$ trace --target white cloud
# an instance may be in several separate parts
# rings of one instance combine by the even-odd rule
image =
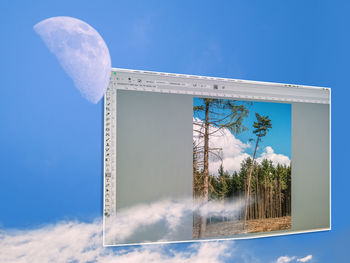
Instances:
[[[192,224],[188,225],[189,223],[188,218],[192,219],[193,213],[195,211],[199,213],[205,213],[209,216],[213,216],[218,215],[234,217],[239,214],[244,205],[244,204],[241,200],[222,203],[223,202],[212,201],[205,205],[198,203],[194,203],[192,198],[184,199],[162,200],[148,204],[142,204],[118,211],[117,215],[106,219],[105,222],[105,240],[106,244],[119,244],[126,243],[129,238],[142,229],[144,230],[155,225],[160,226],[166,226],[166,231],[161,228],[158,229],[159,235],[163,235],[157,240],[152,241],[178,241],[182,238],[178,234],[179,230],[188,227],[189,227],[192,232]]]
[[[232,247],[228,247],[228,243],[218,242],[210,242],[197,244],[189,246],[187,250],[173,251],[171,246],[147,246],[139,248],[104,248],[102,245],[102,224],[100,219],[92,223],[72,222],[64,222],[32,230],[20,231],[16,230],[0,232],[0,262],[4,263],[47,262],[61,263],[66,262],[74,262],[78,263],[83,262],[131,262],[135,263],[140,262],[183,263],[196,262],[211,262],[216,263],[223,262],[224,258],[232,255],[233,252]]]
[[[222,158],[222,161],[220,159],[213,155],[210,156],[209,169],[210,174],[216,174],[221,164],[222,163],[225,169],[230,173],[234,171],[239,171],[241,162],[246,158],[250,156],[245,150],[250,147],[249,143],[244,143],[238,139],[227,129],[223,128],[218,135],[218,132],[216,135],[212,136],[209,142],[209,148],[221,148],[220,154]],[[194,135],[195,141],[199,146],[203,147],[204,143],[200,136],[198,132],[194,131]],[[210,133],[214,132],[217,128],[210,126],[209,131]],[[194,121],[198,123],[202,123],[201,119],[195,118]],[[198,129],[197,125],[193,128]]]
[[[257,162],[262,162],[263,159],[267,159],[272,161],[274,165],[280,164],[284,165],[288,165],[290,164],[290,160],[289,157],[282,154],[276,154],[272,148],[273,147],[267,146],[264,151],[257,160]]]
[[[282,256],[278,258],[276,262],[277,263],[287,263],[292,261],[295,260],[296,257],[294,257]]]
[[[224,169],[228,171],[231,175],[235,171],[239,171],[241,166],[241,162],[245,159],[252,156],[246,152],[246,151],[252,147],[249,143],[245,143],[238,139],[227,129],[223,128],[220,132],[221,133],[211,137],[209,143],[209,148],[218,148],[222,149],[220,153],[222,160],[213,155],[210,156],[209,169],[210,174],[216,174],[221,164],[223,164]],[[272,161],[274,165],[280,164],[284,164],[289,165],[290,161],[289,157],[282,154],[276,154],[271,146],[267,146],[262,154],[257,158],[257,162],[262,162],[263,159],[267,159]],[[198,132],[194,131],[194,138],[197,145],[198,145],[202,148],[204,144],[203,140]],[[194,117],[193,121],[199,124],[204,123],[199,119]],[[211,133],[217,129],[216,127],[210,126],[209,131]],[[198,125],[194,125],[194,130],[198,129],[200,127]]]
[[[199,245],[198,244],[191,246],[192,252],[184,251],[178,251],[172,255],[168,250],[159,248],[155,249],[144,249],[136,250],[118,257],[117,262],[149,262],[172,263],[189,263],[191,262],[198,263],[202,262],[207,263],[215,263],[224,262],[223,259],[229,257],[233,251],[228,251],[228,247],[227,244],[221,243],[203,243]],[[111,261],[115,262],[116,259],[111,257]]]
[[[282,256],[277,259],[276,263],[281,263],[298,262],[307,262],[311,260],[312,259],[312,255],[308,255],[302,258],[298,258],[295,256],[290,257],[288,256]]]
[[[183,244],[181,248],[176,251],[174,246],[168,245],[151,245],[136,247],[102,247],[102,240],[103,236],[101,219],[97,219],[91,223],[86,223],[77,221],[63,222],[53,225],[49,225],[30,230],[0,230],[0,262],[5,263],[10,263],[14,262],[19,263],[36,262],[47,263],[60,263],[73,262],[77,263],[94,262],[112,263],[117,262],[129,263],[148,262],[171,263],[207,263],[236,262],[265,262],[264,260],[260,260],[254,256],[254,252],[250,250],[248,252],[242,247],[237,248],[235,243],[231,241],[221,242],[204,242],[187,245]],[[309,262],[312,258],[312,254],[302,258],[284,256],[277,259],[276,263],[301,262]]]
[[[298,262],[307,262],[311,260],[312,259],[312,255],[309,255],[303,258],[297,259]]]

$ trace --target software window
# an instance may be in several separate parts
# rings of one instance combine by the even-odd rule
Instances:
[[[330,228],[330,89],[325,88],[174,74],[118,69],[114,69],[105,99],[104,114],[104,245],[116,245],[160,242],[165,243],[199,240],[251,238],[326,230]]]

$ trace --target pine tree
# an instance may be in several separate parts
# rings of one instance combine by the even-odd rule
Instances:
[[[246,221],[248,217],[248,209],[250,205],[250,195],[251,179],[254,166],[255,156],[256,158],[256,153],[259,143],[260,142],[262,137],[266,136],[268,130],[272,128],[271,121],[268,116],[262,116],[257,113],[255,113],[257,121],[253,124],[254,129],[253,132],[256,136],[256,143],[254,151],[252,163],[248,174],[247,190],[246,195],[245,214],[244,229],[246,226]]]
[[[227,173],[225,173],[223,167],[221,163],[219,170],[218,169],[219,179],[219,197],[221,201],[224,201],[225,197],[226,197],[228,192]]]

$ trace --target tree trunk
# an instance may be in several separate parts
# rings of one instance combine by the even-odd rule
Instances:
[[[246,195],[245,212],[244,229],[246,228],[246,222],[248,218],[248,200],[249,202],[249,207],[250,205],[250,194],[251,176],[253,171],[255,158],[256,152],[258,145],[259,141],[259,137],[258,136],[256,143],[255,149],[254,152],[251,166],[249,170],[248,177],[247,190]]]
[[[209,182],[208,183],[209,173],[209,167],[208,169],[209,161],[209,101],[205,101],[205,119],[204,140],[204,157],[203,178],[203,190],[201,203],[205,206],[208,200],[208,192],[209,186],[208,188]],[[207,216],[205,212],[204,210],[201,216],[201,220],[199,234],[200,237],[203,237],[206,227]]]
[[[281,182],[279,177],[278,179],[279,195],[279,215],[281,218],[282,214],[282,193],[281,193],[282,191],[281,186]]]
[[[195,185],[196,187],[197,177],[197,168],[198,164],[195,151],[194,150],[193,157],[193,200],[195,200],[196,196],[196,189]]]
[[[271,181],[270,192],[270,218],[274,217],[273,216],[273,184]]]
[[[267,187],[266,176],[265,174],[264,183],[264,218],[267,218]]]
[[[259,199],[259,180],[258,171],[256,174],[256,211],[255,218],[260,218],[259,208],[260,204]]]

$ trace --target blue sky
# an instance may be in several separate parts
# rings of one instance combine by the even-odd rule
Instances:
[[[272,147],[275,153],[282,154],[291,159],[291,104],[283,103],[258,102],[254,101],[250,104],[240,101],[236,101],[237,105],[245,105],[249,111],[249,115],[244,118],[243,125],[249,129],[239,134],[234,134],[234,136],[244,143],[248,143],[250,139],[257,139],[253,131],[254,130],[253,125],[256,120],[255,112],[263,116],[269,116],[271,121],[272,127],[262,139],[259,144],[259,148],[257,152],[258,156],[264,151],[265,147],[269,146]],[[202,100],[198,98],[194,98],[193,105],[202,105]],[[248,154],[253,155],[254,147],[249,147],[246,151]],[[202,120],[206,117],[201,113],[198,117]],[[255,141],[249,143],[254,146]]]
[[[249,252],[256,262],[273,262],[282,255],[302,257],[312,253],[314,262],[346,262],[348,254],[350,212],[346,194],[350,180],[347,164],[348,153],[347,130],[349,87],[348,79],[350,54],[349,17],[350,4],[346,1],[315,0],[307,1],[228,1],[222,2],[202,1],[45,1],[13,1],[0,2],[0,48],[0,92],[1,97],[0,110],[0,225],[3,230],[37,228],[63,220],[76,220],[84,222],[91,222],[102,214],[102,103],[95,105],[83,99],[57,61],[33,30],[33,25],[45,18],[61,15],[76,17],[92,25],[103,37],[109,48],[113,67],[151,70],[178,73],[332,87],[332,231],[225,243],[238,249],[238,253]],[[169,247],[179,253],[193,249],[187,244],[178,244]],[[225,262],[242,262],[227,258]]]

